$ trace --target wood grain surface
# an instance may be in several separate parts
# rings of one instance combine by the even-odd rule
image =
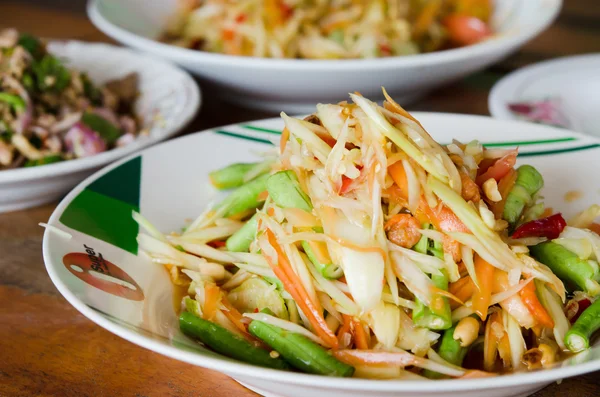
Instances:
[[[55,207],[56,203],[43,207],[0,215],[0,396],[204,396],[252,396],[256,395],[225,376],[215,372],[176,361],[146,350],[119,338],[90,322],[67,303],[53,286],[45,271],[41,255],[42,229],[36,224],[46,221]],[[492,85],[505,74],[524,65],[560,56],[596,52],[600,52],[600,0],[566,0],[562,12],[554,25],[511,57],[485,71],[438,90],[408,109],[418,110],[479,114],[488,115],[487,96]],[[85,0],[37,0],[5,2],[0,2],[0,28],[13,27],[46,37],[111,42],[89,22],[85,14]],[[184,133],[236,122],[275,116],[268,113],[246,110],[213,100],[210,92],[204,92],[205,104],[199,115]],[[554,384],[536,393],[534,397],[600,396],[600,371]]]

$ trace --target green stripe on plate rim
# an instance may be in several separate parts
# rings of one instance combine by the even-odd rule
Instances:
[[[536,140],[513,141],[501,142],[482,143],[486,147],[506,147],[554,144],[570,142],[574,142],[578,140],[576,137],[565,137],[563,138],[559,138]],[[525,152],[519,153],[519,157],[528,157],[550,155],[593,149],[600,147],[600,144],[589,144],[589,145],[549,150]],[[273,142],[253,136],[240,133],[236,133],[229,131],[221,130],[217,130],[215,132],[224,135],[272,145]],[[241,127],[250,130],[272,134],[279,135],[282,133],[276,130],[248,125],[241,125]]]
[[[483,145],[487,147],[502,147],[534,145],[551,144],[568,142],[572,142],[578,139],[574,137],[563,137],[565,138],[560,138],[537,140],[516,141],[498,142],[484,143]],[[277,135],[281,135],[281,131],[250,125],[241,125],[242,128],[249,130]]]
[[[265,139],[258,138],[253,136],[235,133],[230,131],[220,130],[214,130],[215,133],[236,138],[243,139],[260,143],[268,144],[272,145],[274,144],[270,141]]]
[[[519,153],[518,157],[526,157],[541,156],[558,154],[572,152],[580,151],[598,148],[600,147],[600,144],[596,143],[597,144],[592,144],[581,146],[566,148],[551,150],[532,152]]]

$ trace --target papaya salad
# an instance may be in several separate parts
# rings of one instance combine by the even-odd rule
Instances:
[[[0,170],[37,166],[90,156],[131,143],[142,132],[141,123],[133,110],[138,96],[138,76],[134,73],[101,85],[94,83],[86,73],[69,68],[62,59],[50,53],[43,42],[31,35],[17,32],[13,29],[0,30]]]
[[[335,59],[366,58],[400,56],[435,51],[474,44],[491,35],[490,20],[493,10],[492,2],[488,0],[366,0],[341,1],[267,0],[263,1],[245,0],[228,1],[218,0],[183,0],[167,25],[161,40],[170,44],[203,51],[244,56],[280,58]]]
[[[164,235],[136,211],[133,216],[140,226],[139,249],[168,270],[171,280],[183,291],[179,321],[181,332],[217,352],[246,363],[313,374],[383,379],[431,379],[479,377],[551,367],[566,356],[587,349],[600,325],[599,225],[592,222],[600,213],[600,206],[593,206],[566,222],[560,213],[544,206],[540,192],[544,184],[543,176],[531,165],[516,166],[517,150],[488,149],[477,141],[439,145],[417,121],[384,92],[386,99],[382,107],[359,94],[350,94],[351,101],[318,105],[315,113],[303,120],[281,113],[285,125],[278,150],[257,163],[237,163],[209,173],[214,187],[232,192],[221,202],[211,206],[182,231]]]

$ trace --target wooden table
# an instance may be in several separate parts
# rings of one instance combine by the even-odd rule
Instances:
[[[42,228],[36,225],[48,219],[56,203],[38,208],[0,215],[0,396],[223,396],[252,396],[256,395],[223,375],[176,361],[143,349],[113,335],[84,318],[61,297],[46,274],[41,255]],[[438,90],[409,108],[417,110],[480,114],[487,115],[487,95],[494,82],[503,75],[523,65],[559,56],[595,52],[600,52],[600,8],[596,0],[565,0],[565,5],[556,23],[515,55],[483,72],[450,86]],[[11,26],[40,36],[95,41],[111,41],[91,25],[84,13],[82,0],[52,2],[54,8],[48,8],[44,0],[0,2],[0,28]],[[267,113],[238,109],[225,113],[221,111],[221,104],[211,98],[210,93],[204,93],[205,103],[200,114],[185,133],[230,123],[273,116]],[[600,371],[552,385],[533,395],[539,397],[575,396],[588,397],[600,396]]]

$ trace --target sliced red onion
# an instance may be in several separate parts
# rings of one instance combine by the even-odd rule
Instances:
[[[64,138],[65,144],[69,152],[74,153],[76,157],[86,157],[106,151],[106,144],[97,133],[80,122],[77,122],[74,126],[69,129]]]
[[[67,114],[63,119],[59,121],[55,124],[50,127],[50,133],[57,133],[70,128],[76,124],[81,118],[82,113],[80,111],[75,113]]]
[[[136,122],[135,119],[130,116],[125,115],[120,117],[119,118],[119,125],[122,130],[126,133],[135,134],[137,130]]]
[[[569,127],[570,124],[568,118],[564,113],[561,101],[559,98],[549,98],[539,101],[514,103],[508,104],[509,109],[514,113],[530,121],[564,127]]]
[[[116,146],[118,147],[122,147],[130,144],[134,141],[136,137],[133,133],[127,133],[123,135],[116,141]]]
[[[102,117],[116,126],[119,126],[119,121],[115,113],[111,109],[103,107],[104,108],[94,108],[92,112],[101,117]]]

